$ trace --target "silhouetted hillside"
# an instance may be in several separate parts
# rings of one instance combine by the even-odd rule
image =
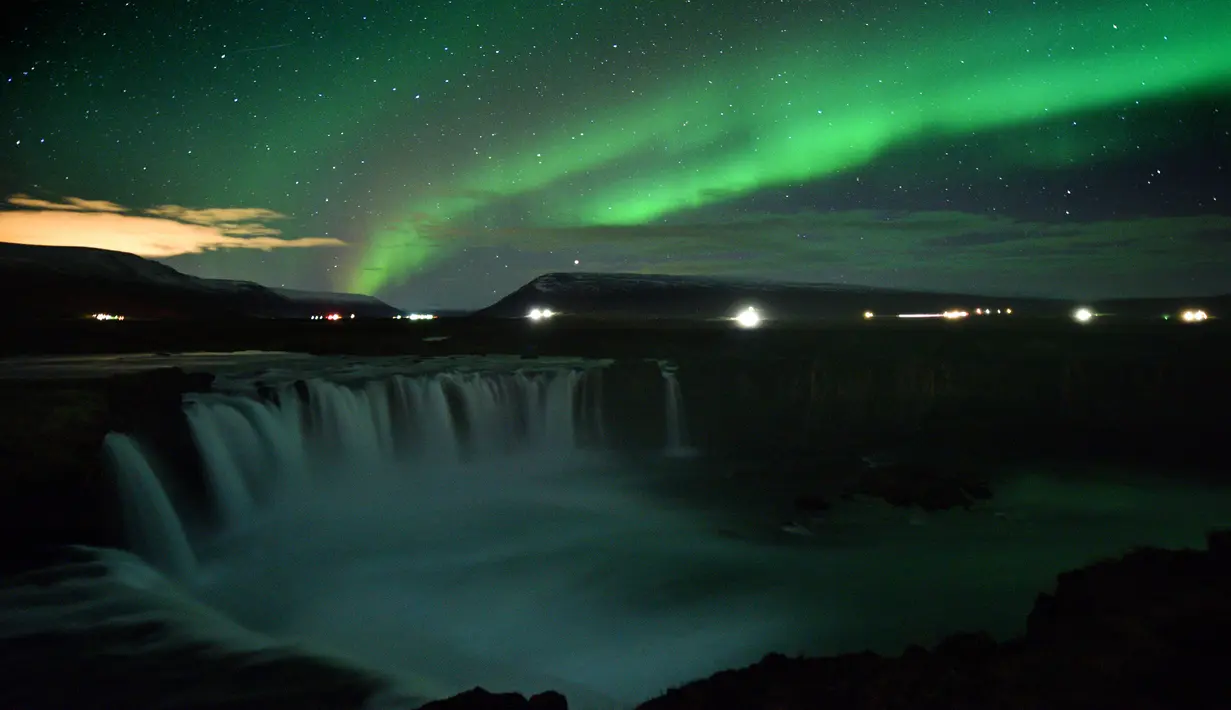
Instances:
[[[1009,310],[1027,317],[1067,317],[1080,305],[1108,315],[1136,318],[1156,318],[1188,308],[1203,308],[1213,316],[1231,311],[1231,295],[1199,298],[1119,299],[1080,303],[1071,300],[912,291],[845,285],[786,283],[672,275],[576,273],[551,273],[540,276],[476,315],[501,318],[523,318],[532,308],[548,308],[564,314],[600,317],[631,317],[705,319],[729,317],[748,305],[756,306],[767,317],[783,321],[807,321],[861,318],[866,311],[886,316],[908,313],[940,313],[951,310],[964,310],[974,316],[976,309]]]
[[[153,318],[303,318],[333,311],[365,317],[391,317],[400,311],[374,298],[344,294],[329,294],[275,290],[250,282],[199,278],[181,273],[166,265],[128,253],[89,248],[36,246],[0,243],[0,291],[12,319],[49,319],[80,318],[92,313],[121,314],[130,319]]]
[[[534,307],[544,307],[569,314],[618,317],[629,316],[701,319],[730,317],[745,306],[754,305],[769,317],[780,320],[820,320],[860,318],[866,310],[881,314],[944,312],[951,309],[1008,308],[1061,313],[1070,307],[1068,303],[1047,300],[914,292],[843,285],[783,283],[686,276],[627,274],[555,273],[542,275],[480,313],[492,317],[521,317]]]

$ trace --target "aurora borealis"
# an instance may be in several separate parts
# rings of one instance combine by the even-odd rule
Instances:
[[[143,219],[141,229],[211,229],[167,262],[188,272],[305,288],[358,290],[410,305],[481,306],[540,272],[569,269],[724,274],[797,280],[1074,295],[1212,292],[1231,282],[1231,4],[1218,2],[922,2],[915,4],[796,2],[640,2],[294,3],[185,0],[171,4],[105,2],[87,10],[61,2],[32,3],[9,23],[1,103],[4,126],[0,179],[11,210],[0,213],[0,239],[26,239],[42,218],[94,217],[82,204],[108,204],[112,231],[82,230],[81,243],[102,246]],[[182,215],[227,214],[272,214],[277,221],[185,221]],[[166,246],[178,238],[158,232],[144,243]]]

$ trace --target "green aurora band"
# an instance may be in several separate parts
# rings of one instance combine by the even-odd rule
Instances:
[[[908,143],[1055,121],[1058,117],[1224,87],[1231,82],[1231,3],[1212,1],[1188,3],[1101,3],[1080,13],[1032,8],[959,21],[933,9],[934,22],[892,42],[841,19],[801,29],[810,41],[767,40],[754,61],[734,55],[683,76],[657,77],[650,89],[624,101],[614,101],[569,125],[549,124],[520,132],[490,155],[474,156],[441,186],[411,197],[400,224],[373,232],[349,287],[370,294],[430,264],[460,230],[482,239],[476,216],[508,204],[529,205],[522,225],[561,228],[643,224],[691,209],[728,201],[767,187],[818,179],[864,165],[891,148]]]

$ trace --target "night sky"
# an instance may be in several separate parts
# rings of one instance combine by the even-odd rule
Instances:
[[[1074,297],[1231,292],[1231,3],[1224,0],[803,1],[629,0],[288,1],[189,0],[68,2],[17,0],[18,9],[6,8],[0,82],[0,240],[118,248],[158,258],[189,273],[310,289],[362,291],[409,308],[483,306],[542,272],[578,270],[714,274],[793,280]]]

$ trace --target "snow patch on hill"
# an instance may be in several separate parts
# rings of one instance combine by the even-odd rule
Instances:
[[[272,291],[284,297],[298,302],[309,301],[313,302],[320,301],[342,304],[349,304],[375,306],[388,306],[382,301],[369,295],[334,292],[321,292],[305,290],[284,288],[271,288]]]

